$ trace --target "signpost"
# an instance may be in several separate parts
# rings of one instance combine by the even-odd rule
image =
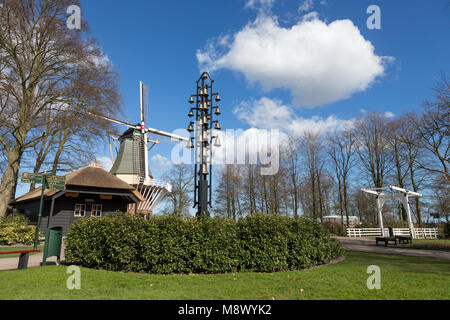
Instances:
[[[33,183],[42,185],[40,205],[35,237],[34,250],[37,250],[39,239],[39,234],[41,219],[43,212],[44,198],[44,194],[46,189],[55,190],[65,190],[66,182],[66,176],[55,176],[49,175],[45,172],[42,174],[24,173],[21,180],[22,183]]]

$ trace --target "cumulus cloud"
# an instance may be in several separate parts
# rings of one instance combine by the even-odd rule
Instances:
[[[313,0],[304,0],[300,5],[298,9],[299,12],[308,11],[312,9],[314,4],[313,5]]]
[[[95,163],[99,165],[100,167],[109,172],[111,169],[113,165],[112,159],[108,157],[100,157],[95,159]]]
[[[388,119],[390,119],[395,118],[395,114],[392,112],[387,112],[383,115]]]
[[[280,124],[286,123],[292,116],[292,110],[288,107],[282,104],[280,100],[276,99],[272,99],[265,97],[260,98],[262,99],[250,101],[244,101],[234,108],[233,112],[239,119],[244,121],[253,127],[270,129],[275,128],[280,128]]]
[[[286,131],[291,135],[300,136],[306,132],[323,133],[332,132],[336,130],[341,130],[352,125],[355,119],[347,119],[349,120],[340,119],[333,115],[324,118],[317,116],[309,118],[305,118],[297,115],[292,108],[285,105],[279,100],[262,97],[261,99],[249,102],[245,101],[234,109],[234,113],[239,119],[244,121],[254,127],[269,129],[278,129]]]
[[[262,164],[261,175],[272,175],[279,171],[279,155],[281,150],[288,140],[286,134],[276,129],[268,130],[264,129],[252,128],[247,130],[228,130],[214,133],[220,137],[222,146],[219,148],[213,148],[213,155],[212,160],[214,165],[233,164]]]
[[[271,8],[273,5],[275,1],[276,0],[247,0],[245,6],[245,8],[253,8],[251,9],[260,8]]]
[[[154,170],[163,170],[172,165],[172,162],[167,158],[159,154],[155,154],[151,159],[152,167]]]
[[[202,70],[229,69],[243,74],[250,84],[259,84],[265,92],[278,88],[290,89],[294,105],[304,107],[315,107],[348,98],[354,94],[365,90],[384,74],[385,66],[392,58],[377,56],[373,45],[363,37],[351,20],[337,20],[329,24],[319,19],[316,12],[311,12],[303,17],[298,23],[289,28],[280,26],[276,17],[261,12],[257,18],[235,34],[209,41],[205,48],[197,51],[197,59]]]

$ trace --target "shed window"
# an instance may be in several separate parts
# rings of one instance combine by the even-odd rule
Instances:
[[[92,207],[91,212],[91,216],[94,217],[101,217],[102,215],[102,205],[100,204],[93,204]]]
[[[85,217],[86,205],[84,204],[76,204],[75,207],[74,216],[77,217]]]

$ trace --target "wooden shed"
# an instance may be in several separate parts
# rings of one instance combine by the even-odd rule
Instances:
[[[132,186],[111,174],[100,168],[91,166],[71,173],[66,176],[66,191],[45,190],[44,197],[44,206],[43,215],[41,221],[41,231],[44,235],[48,227],[58,226],[63,227],[63,234],[66,236],[70,227],[76,220],[91,217],[95,217],[100,218],[108,213],[117,211],[126,212],[129,204],[136,204],[145,200],[139,192]],[[24,215],[30,220],[31,224],[37,224],[41,192],[41,186],[19,198],[10,204],[15,210]]]

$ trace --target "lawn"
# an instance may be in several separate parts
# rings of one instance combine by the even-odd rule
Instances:
[[[34,250],[34,246],[14,247],[9,246],[3,247],[4,246],[0,247],[0,252],[8,252],[27,251]],[[9,254],[7,255],[0,255],[0,259],[11,258],[18,257],[21,255],[19,254]],[[38,246],[38,251],[39,249],[42,253],[44,249],[44,246]],[[33,255],[37,253],[32,253],[29,255]]]
[[[446,239],[441,239],[439,240],[415,240],[414,239],[413,244],[409,244],[401,247],[407,248],[414,249],[435,250],[450,251],[450,240]]]
[[[446,300],[450,299],[450,260],[430,258],[375,254],[358,252],[346,252],[347,259],[341,263],[303,271],[268,274],[252,273],[245,273],[218,275],[155,275],[118,273],[81,268],[81,290],[70,291],[66,287],[66,281],[69,276],[66,272],[67,266],[53,266],[17,271],[0,271],[0,299],[89,299],[113,299],[118,300],[127,299],[168,300],[186,299],[199,300],[252,300],[339,299],[435,299]],[[367,269],[369,265],[378,265],[381,269],[381,290],[368,290],[366,284],[368,278]]]

